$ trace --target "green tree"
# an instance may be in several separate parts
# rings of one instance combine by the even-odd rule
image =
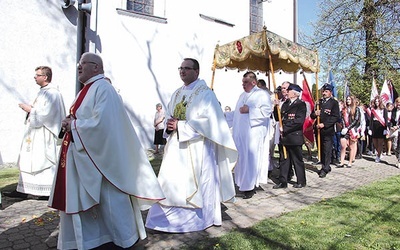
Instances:
[[[351,92],[361,99],[362,102],[369,103],[370,92],[372,83],[372,77],[375,77],[379,87],[383,82],[385,77],[391,79],[398,90],[400,86],[400,8],[400,0],[321,0],[319,7],[318,21],[312,24],[314,28],[314,34],[310,35],[300,34],[299,41],[308,47],[317,49],[319,53],[321,65],[321,72],[329,72],[328,60],[335,77],[338,88],[343,88],[345,81],[349,84]]]

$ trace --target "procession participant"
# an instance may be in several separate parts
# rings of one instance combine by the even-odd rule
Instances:
[[[61,121],[65,116],[65,108],[62,95],[56,86],[51,83],[52,79],[52,69],[47,66],[40,66],[35,69],[36,73],[34,77],[36,84],[40,86],[40,89],[35,100],[32,105],[23,103],[19,104],[19,107],[26,112],[25,130],[17,165],[20,171],[19,180],[16,190],[9,192],[3,192],[4,195],[9,197],[26,198],[30,194],[38,197],[38,199],[47,199],[50,194],[54,177],[61,140],[58,139],[58,134],[61,128]]]
[[[383,148],[384,139],[385,139],[388,132],[387,128],[389,124],[388,118],[387,111],[384,105],[380,96],[376,96],[371,103],[371,111],[370,128],[368,132],[372,137],[373,145],[377,152],[376,159],[375,157],[375,162],[378,163],[381,161],[381,156]]]
[[[280,162],[280,168],[279,183],[273,186],[273,189],[286,188],[289,180],[289,173],[293,165],[297,179],[297,183],[292,186],[295,188],[302,188],[306,186],[306,181],[305,168],[302,153],[302,146],[304,142],[303,131],[303,126],[306,116],[307,109],[305,102],[299,99],[302,90],[299,85],[291,84],[288,87],[288,99],[283,104],[281,109],[282,125],[284,125],[280,128],[281,138],[280,143],[287,149],[287,157]]]
[[[62,122],[63,142],[57,171],[54,181],[52,193],[49,200],[49,206],[60,211],[60,226],[57,249],[92,249],[100,246],[106,249],[113,249],[117,247],[127,248],[133,246],[139,239],[144,239],[146,234],[141,211],[147,209],[155,202],[164,198],[163,193],[152,168],[130,121],[121,98],[114,88],[104,77],[103,62],[99,55],[87,52],[82,55],[78,64],[78,79],[84,86],[77,96],[70,109],[70,113]]]
[[[192,58],[185,58],[178,69],[180,77],[184,84],[174,92],[166,110],[166,127],[164,135],[168,139],[164,149],[164,156],[159,172],[158,179],[167,198],[153,205],[149,211],[146,221],[146,227],[154,230],[175,233],[200,231],[214,225],[220,226],[222,222],[221,202],[233,202],[235,198],[235,189],[232,174],[232,170],[237,159],[237,151],[235,146],[222,110],[214,92],[209,88],[204,80],[199,79],[200,68],[198,61]]]
[[[340,165],[336,168],[343,168],[345,164],[344,163],[346,153],[346,149],[349,148],[349,160],[347,166],[350,169],[355,158],[357,150],[357,142],[359,135],[358,127],[360,124],[361,119],[361,115],[360,111],[357,106],[356,99],[354,96],[349,96],[346,98],[346,102],[341,111],[342,115],[342,119],[341,144]]]
[[[318,110],[313,111],[310,116],[313,120],[320,116],[320,120],[318,124],[316,124],[316,128],[320,130],[321,142],[321,159],[322,168],[318,172],[320,178],[324,178],[331,170],[330,166],[332,153],[333,138],[335,131],[334,127],[339,118],[339,105],[337,100],[332,97],[333,86],[329,84],[324,84],[322,88],[322,96],[324,97],[319,100],[319,104],[315,107],[320,106]]]
[[[269,153],[269,143],[265,143],[265,137],[269,136],[268,131],[270,119],[273,110],[271,98],[268,92],[257,87],[257,77],[253,72],[249,71],[244,74],[242,80],[242,86],[244,91],[240,96],[236,105],[233,121],[233,138],[239,153],[239,158],[234,170],[235,176],[235,182],[240,191],[244,192],[244,199],[249,199],[254,195],[255,189],[261,183],[267,183],[268,179],[268,165],[264,164],[264,156],[269,158],[269,154],[266,155],[265,152]]]

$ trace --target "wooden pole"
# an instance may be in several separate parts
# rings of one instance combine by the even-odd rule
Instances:
[[[216,65],[216,51],[218,47],[218,44],[215,49],[213,61],[212,72],[211,86],[210,87],[212,91],[213,89],[215,75]]]
[[[276,90],[276,83],[274,74],[274,70],[272,60],[271,52],[269,49],[268,41],[266,38],[266,31],[264,28],[264,38],[263,38],[266,42],[267,51],[269,60],[269,64],[274,88],[275,91]],[[281,115],[280,108],[278,104],[277,107],[277,111],[279,124],[282,129],[283,127]],[[282,145],[284,157],[285,160],[287,157],[286,147],[283,145]],[[275,99],[278,100],[278,94],[275,92]]]
[[[319,96],[318,79],[318,69],[315,74],[316,76],[316,110],[320,110]],[[317,132],[317,140],[318,158],[320,162],[321,160],[321,141],[320,134],[320,130],[318,127]],[[318,114],[317,119],[317,126],[320,122],[320,117]],[[317,65],[319,65],[318,57],[318,53],[317,56]]]

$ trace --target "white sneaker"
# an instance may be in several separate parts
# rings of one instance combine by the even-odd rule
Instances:
[[[381,159],[379,158],[381,157],[376,156],[375,161],[377,163],[379,163]]]
[[[397,163],[397,168],[399,168],[400,170],[400,162]]]

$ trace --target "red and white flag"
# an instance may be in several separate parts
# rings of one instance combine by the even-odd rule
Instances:
[[[379,96],[379,94],[376,84],[375,78],[373,78],[371,91],[370,100],[371,101],[377,96]]]
[[[382,100],[382,103],[386,106],[387,103],[392,103],[393,101],[392,93],[393,93],[389,88],[389,86],[387,81],[385,78],[381,91],[380,96]]]
[[[311,143],[314,143],[313,121],[314,120],[309,117],[313,109],[314,111],[314,101],[311,94],[308,83],[304,75],[303,86],[302,96],[301,98],[306,104],[307,109],[307,113],[304,124],[303,125],[303,134],[306,140],[307,140]]]

